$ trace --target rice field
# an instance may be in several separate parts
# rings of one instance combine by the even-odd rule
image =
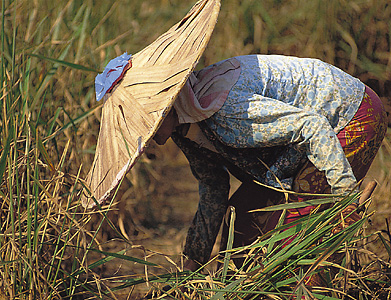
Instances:
[[[0,50],[0,242],[0,299],[139,299],[153,287],[153,295],[170,294],[161,298],[206,299],[288,299],[306,297],[310,299],[391,299],[391,203],[391,137],[389,131],[367,179],[374,179],[379,183],[361,221],[336,235],[330,234],[336,215],[357,196],[351,195],[326,212],[314,214],[287,231],[281,226],[246,249],[228,249],[212,261],[206,271],[182,272],[180,261],[181,246],[197,203],[197,186],[182,155],[172,143],[162,147],[152,146],[123,182],[116,199],[99,210],[85,211],[80,204],[83,181],[92,161],[99,129],[101,104],[95,101],[94,78],[112,58],[125,52],[136,53],[183,17],[194,2],[174,0],[87,1],[69,0],[2,0]],[[232,56],[254,53],[292,55],[318,58],[335,65],[359,78],[377,92],[390,112],[391,107],[391,3],[387,0],[328,0],[327,5],[321,0],[223,0],[218,23],[198,68]],[[320,273],[326,282],[317,288],[309,288],[304,283],[312,273]],[[278,243],[293,230],[298,233],[290,249],[282,249]],[[246,264],[238,270],[232,262],[232,257],[245,256]],[[217,259],[222,267],[216,271]]]

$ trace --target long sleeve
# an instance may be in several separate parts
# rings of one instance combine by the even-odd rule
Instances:
[[[305,153],[297,149],[294,145],[289,145],[291,146],[286,147],[276,159],[269,167],[269,170],[265,174],[263,183],[277,188],[281,188],[281,183],[283,188],[288,190],[292,189],[293,180],[299,170],[305,162]],[[277,181],[276,176],[278,179]]]
[[[266,123],[258,124],[254,126],[254,136],[255,142],[267,146],[274,146],[288,143],[297,145],[306,152],[308,158],[319,170],[324,171],[329,184],[330,184],[332,193],[337,194],[343,193],[354,188],[357,182],[350,165],[344,153],[341,145],[333,129],[328,121],[325,117],[314,112],[299,109],[278,101],[267,99],[262,99],[262,104],[256,108],[263,110],[268,109],[267,113],[269,117]]]
[[[218,113],[208,120],[209,124],[224,143],[230,146],[240,148],[261,148],[292,144],[300,150],[305,152],[307,157],[319,170],[324,171],[327,179],[332,189],[332,193],[336,194],[343,193],[355,187],[356,180],[337,137],[327,118],[314,111],[301,109],[277,100],[254,94],[247,98],[241,112],[236,102],[233,108],[226,104]]]
[[[223,217],[227,210],[229,191],[229,177],[228,173],[220,159],[216,154],[204,148],[200,148],[193,142],[174,133],[172,137],[176,144],[180,147],[189,161],[192,172],[199,183],[199,194],[200,198],[198,208],[188,232],[188,233],[183,253],[193,260],[203,264],[209,260]]]
[[[242,148],[257,148],[292,144],[299,152],[303,151],[309,160],[320,170],[324,171],[333,193],[338,194],[352,189],[356,184],[356,180],[336,135],[349,123],[359,108],[364,94],[365,86],[362,82],[339,69],[317,59],[299,58],[275,55],[251,55],[238,57],[241,69],[241,75],[230,91],[224,104],[220,110],[206,121],[208,126],[222,142],[231,147]]]

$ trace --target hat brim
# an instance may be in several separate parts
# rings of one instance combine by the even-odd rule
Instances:
[[[145,48],[136,54],[132,56],[132,66],[125,74],[123,79],[110,93],[105,95],[100,129],[95,156],[90,171],[87,176],[86,183],[90,194],[82,196],[82,206],[89,208],[95,207],[96,203],[101,204],[112,198],[116,189],[123,178],[132,167],[143,152],[146,146],[159,128],[164,118],[172,106],[179,92],[194,69],[207,45],[216,23],[220,7],[220,0],[202,0],[197,2],[183,19]]]

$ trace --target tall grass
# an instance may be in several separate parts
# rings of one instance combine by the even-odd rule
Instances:
[[[369,263],[362,254],[371,252],[365,250],[362,244],[362,227],[370,215],[365,214],[361,220],[337,234],[330,234],[331,230],[339,223],[338,216],[346,206],[356,200],[358,195],[352,195],[336,203],[333,207],[306,217],[293,223],[278,227],[267,234],[262,236],[251,245],[232,250],[232,240],[228,245],[227,250],[220,256],[222,267],[213,273],[192,273],[186,276],[179,274],[175,279],[165,280],[172,288],[161,289],[160,295],[174,298],[193,299],[293,299],[348,299],[388,299],[391,295],[389,290],[390,284],[390,263],[381,259],[374,254]],[[267,210],[288,209],[297,204],[285,204],[274,208],[270,206]],[[234,229],[234,213],[231,209],[230,238]],[[233,262],[237,258],[244,258],[243,264],[237,267]],[[285,241],[292,236],[295,236],[289,245]],[[311,288],[307,283],[312,280]],[[329,199],[330,204],[334,200]]]
[[[54,2],[2,1],[1,75],[1,140],[0,173],[1,179],[0,244],[0,296],[12,299],[56,299],[76,296],[85,292],[100,298],[106,283],[97,281],[89,282],[94,275],[94,269],[113,258],[114,256],[90,262],[86,254],[92,251],[99,252],[96,234],[106,218],[107,209],[99,212],[100,216],[93,218],[93,214],[84,212],[79,204],[81,160],[80,155],[82,147],[75,145],[79,123],[97,110],[88,107],[87,102],[93,98],[93,89],[85,90],[85,85],[91,86],[90,80],[96,73],[92,67],[85,67],[78,63],[83,61],[88,22],[91,16],[91,7],[84,4],[78,6],[75,1],[68,1],[64,7],[56,7]],[[136,260],[124,255],[122,250],[118,255],[129,260]],[[88,65],[95,65],[89,56]],[[41,9],[47,11],[47,15],[40,13]],[[83,102],[78,98],[83,92]],[[95,231],[88,231],[89,227],[94,227]],[[94,218],[94,224],[87,226]]]
[[[337,291],[326,290],[335,297],[340,297],[348,284],[363,292],[367,300],[381,293],[371,290],[369,280],[385,291],[382,281],[390,269],[386,258],[377,257],[369,247],[356,248],[360,239],[354,235],[362,227],[362,222],[336,236],[328,235],[332,215],[317,214],[285,232],[281,228],[247,248],[226,251],[222,270],[212,274],[196,273],[169,273],[167,265],[155,265],[148,256],[154,253],[132,243],[132,235],[123,224],[132,217],[126,207],[111,203],[99,210],[91,212],[84,211],[79,204],[84,178],[92,159],[99,129],[100,105],[95,102],[93,84],[95,76],[110,59],[126,51],[136,53],[181,18],[193,3],[178,0],[142,1],[97,1],[2,0],[0,50],[0,180],[0,299],[120,298],[123,294],[133,298],[132,289],[141,283],[167,282],[175,289],[179,281],[184,288],[181,296],[186,297],[198,289],[194,297],[215,299],[263,296],[265,291],[274,297],[288,298],[290,293],[309,294],[303,285],[296,286],[307,270],[303,267],[316,264],[328,267],[323,251],[365,251],[368,258],[364,267],[354,273],[334,265],[342,273],[328,282],[338,285]],[[391,96],[390,83],[391,59],[390,48],[391,8],[387,1],[348,1],[334,0],[325,5],[322,1],[224,0],[219,21],[209,46],[200,63],[200,67],[230,56],[251,53],[274,53],[317,57],[337,65],[362,79],[377,91],[384,100]],[[124,183],[130,187],[132,201],[136,203],[152,203],[157,192],[156,175],[149,164],[141,161],[139,167]],[[115,273],[105,274],[105,266],[119,262],[140,266],[124,279]],[[289,251],[281,249],[276,242],[295,229],[302,233]],[[369,240],[376,239],[389,258],[389,237],[383,232],[376,232]],[[247,267],[237,270],[232,264],[232,258],[245,250],[248,255]],[[385,167],[381,187],[382,195],[389,195],[389,173]],[[382,150],[384,165],[389,164],[390,148],[386,141]],[[365,278],[376,264],[379,278]],[[126,254],[135,249],[141,254],[136,256]],[[310,230],[315,229],[315,236],[306,235]],[[314,241],[321,236],[323,241],[318,244]],[[277,248],[266,247],[275,242]],[[161,255],[170,263],[170,256]],[[158,214],[152,221],[160,222]],[[128,192],[119,197],[130,197]],[[338,214],[337,208],[331,213]]]

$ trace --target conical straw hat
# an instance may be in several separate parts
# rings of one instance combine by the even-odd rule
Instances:
[[[132,66],[125,74],[122,81],[116,86],[110,94],[106,94],[105,101],[102,111],[101,125],[94,160],[86,179],[86,183],[91,195],[82,197],[82,203],[84,207],[93,208],[96,204],[92,197],[100,204],[107,200],[112,198],[118,184],[135,163],[144,150],[146,146],[159,128],[164,118],[172,107],[177,95],[198,62],[209,40],[217,20],[220,7],[220,0],[202,0],[197,2],[184,18],[143,50],[132,56]]]

